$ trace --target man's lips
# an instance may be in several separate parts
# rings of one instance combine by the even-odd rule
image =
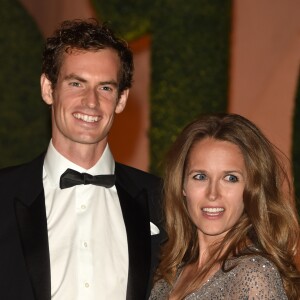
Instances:
[[[73,116],[77,119],[81,120],[85,122],[91,123],[98,122],[100,120],[100,116],[95,116],[79,113],[73,113]]]

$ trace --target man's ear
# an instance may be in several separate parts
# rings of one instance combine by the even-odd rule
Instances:
[[[41,94],[43,99],[46,104],[51,105],[53,102],[53,94],[52,85],[48,78],[47,78],[45,74],[42,74],[40,80],[41,90]]]
[[[129,89],[127,89],[123,91],[118,100],[118,102],[115,109],[115,113],[117,114],[122,112],[125,108],[127,101],[129,93]]]

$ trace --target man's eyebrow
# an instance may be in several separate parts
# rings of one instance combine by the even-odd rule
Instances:
[[[78,75],[77,75],[73,73],[70,74],[65,76],[64,80],[75,80],[85,83],[87,82],[87,80]],[[100,81],[99,84],[102,85],[113,85],[114,87],[118,87],[118,82],[117,82],[114,80],[108,80],[104,81]]]
[[[64,80],[76,80],[82,82],[86,82],[88,81],[83,78],[73,73],[70,74],[65,76]]]
[[[99,84],[102,85],[112,85],[116,87],[118,87],[118,83],[116,81],[112,80],[110,81],[100,81]]]

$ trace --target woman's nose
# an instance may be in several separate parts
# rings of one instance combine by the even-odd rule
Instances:
[[[208,194],[208,198],[210,201],[214,201],[218,198],[219,190],[217,182],[211,182],[209,185]]]

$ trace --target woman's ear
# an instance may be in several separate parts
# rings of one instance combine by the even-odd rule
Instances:
[[[41,94],[43,99],[46,104],[51,105],[53,102],[53,94],[52,85],[48,78],[47,78],[45,74],[42,74],[40,80],[41,90]]]

